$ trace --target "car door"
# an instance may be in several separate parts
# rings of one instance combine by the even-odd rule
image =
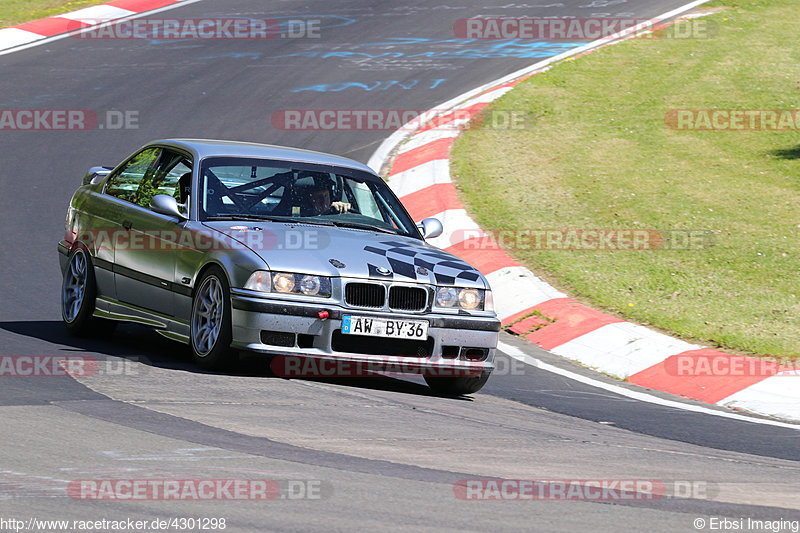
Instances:
[[[116,250],[114,264],[117,297],[120,301],[173,317],[175,313],[174,291],[182,289],[182,285],[175,279],[176,259],[180,250],[184,229],[184,221],[171,216],[156,213],[150,209],[150,202],[155,195],[162,194],[173,196],[180,201],[180,178],[192,171],[191,158],[186,154],[164,148],[154,165],[150,167],[141,181],[122,224],[130,233],[127,246],[121,246]]]
[[[91,224],[87,232],[93,252],[98,290],[101,295],[117,299],[115,275],[113,271],[116,253],[119,248],[127,246],[130,236],[129,230],[122,225],[130,218],[128,212],[132,205],[140,184],[151,167],[155,166],[161,156],[161,148],[153,147],[143,149],[129,158],[107,178],[103,191],[92,198],[91,209]]]

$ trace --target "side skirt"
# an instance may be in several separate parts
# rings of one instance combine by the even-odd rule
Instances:
[[[99,297],[96,302],[96,308],[94,313],[96,317],[119,321],[131,322],[154,327],[158,333],[169,339],[188,344],[190,327],[188,323],[180,320],[124,303],[105,297]]]

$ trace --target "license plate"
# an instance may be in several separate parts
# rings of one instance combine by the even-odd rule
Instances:
[[[349,334],[382,337],[414,339],[427,339],[428,335],[428,321],[401,320],[365,317],[361,316],[343,315],[341,330],[343,334]]]

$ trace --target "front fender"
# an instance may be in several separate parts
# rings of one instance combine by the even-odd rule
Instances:
[[[251,274],[257,270],[268,270],[269,266],[259,255],[244,245],[222,233],[204,226],[196,225],[189,223],[184,230],[193,235],[199,235],[201,239],[195,238],[191,241],[198,241],[196,246],[182,248],[178,255],[176,263],[176,278],[182,284],[189,287],[193,290],[199,278],[200,273],[210,264],[218,265],[225,273],[232,288],[242,288]]]

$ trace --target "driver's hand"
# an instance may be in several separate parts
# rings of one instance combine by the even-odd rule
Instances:
[[[331,203],[331,210],[337,213],[348,213],[351,208],[351,204],[345,202],[337,201]]]

